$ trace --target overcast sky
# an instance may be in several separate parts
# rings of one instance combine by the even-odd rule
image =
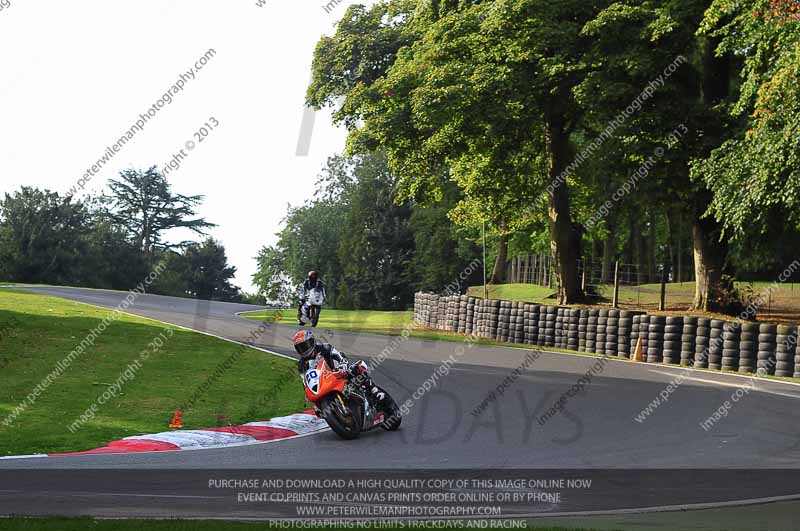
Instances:
[[[321,34],[329,34],[352,0],[344,0],[328,14],[323,7],[329,0],[266,0],[261,8],[255,0],[82,0],[77,3],[53,0],[12,0],[0,12],[0,194],[28,185],[66,193],[159,98],[211,48],[216,53],[191,81],[103,166],[85,189],[97,193],[123,168],[163,167],[213,117],[219,124],[168,178],[177,193],[206,195],[200,214],[219,226],[209,233],[225,245],[230,262],[238,268],[236,283],[250,292],[256,254],[262,245],[273,243],[288,202],[297,205],[311,195],[316,177],[327,158],[343,149],[345,132],[332,126],[328,112],[317,113],[308,157],[296,155],[313,50]],[[183,239],[187,234],[171,234],[173,240]]]

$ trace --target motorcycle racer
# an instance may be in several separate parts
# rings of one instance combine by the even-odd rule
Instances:
[[[324,359],[330,370],[347,372],[353,382],[369,391],[378,402],[383,401],[386,395],[380,388],[376,386],[369,375],[367,365],[364,361],[359,361],[351,365],[346,356],[330,344],[317,342],[312,330],[299,330],[294,336],[293,340],[295,349],[300,356],[298,363],[298,370],[302,379],[308,369],[316,367],[320,359]]]
[[[312,290],[320,290],[324,301],[327,297],[327,296],[323,282],[320,280],[317,271],[311,270],[308,274],[307,278],[298,289],[299,304],[298,309],[298,320],[302,326],[302,311],[303,307],[310,295]]]

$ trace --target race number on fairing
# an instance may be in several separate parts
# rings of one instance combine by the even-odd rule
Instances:
[[[314,393],[317,393],[319,388],[319,372],[315,369],[311,369],[306,372],[305,378],[307,387]]]

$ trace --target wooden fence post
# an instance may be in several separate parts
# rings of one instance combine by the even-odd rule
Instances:
[[[619,261],[616,261],[615,264],[614,280],[613,305],[614,309],[619,307]]]

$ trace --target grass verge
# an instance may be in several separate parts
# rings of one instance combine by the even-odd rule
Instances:
[[[532,284],[501,284],[501,285],[488,285],[488,298],[493,299],[530,302],[541,304],[555,304],[555,290],[543,286]],[[484,294],[484,290],[483,286],[473,286],[468,288],[467,294],[472,297],[483,298]]]
[[[265,523],[231,522],[195,520],[97,520],[90,518],[11,518],[9,519],[0,519],[0,531],[82,531],[89,529],[96,531],[138,531],[142,529],[158,531],[215,531],[219,530],[234,531],[255,531],[279,529],[286,529],[288,526]],[[549,527],[537,527],[529,526],[524,528],[536,531],[591,531],[584,529],[572,529]],[[309,529],[352,529],[353,526],[331,524],[327,525],[301,527]],[[373,526],[359,525],[357,529],[395,529],[385,523]],[[456,522],[452,522],[447,528],[464,529],[469,528],[465,521],[459,527]],[[400,522],[396,529],[402,529],[407,528]],[[417,528],[426,529],[421,524]]]
[[[404,329],[412,326],[413,316],[413,311],[380,311],[358,310],[335,310],[323,308],[318,324],[318,328],[380,334],[399,335]],[[242,317],[259,320],[277,320],[286,324],[298,324],[295,318],[296,310],[265,310],[241,314]]]
[[[267,419],[273,416],[295,412],[305,407],[302,390],[296,381],[285,378],[295,365],[292,361],[193,332],[122,314],[79,356],[8,426],[2,423],[88,335],[112,311],[57,298],[5,289],[0,292],[0,455],[51,453],[89,449],[126,436],[167,430],[174,410],[192,397],[201,386],[211,382],[189,410],[182,412],[185,428],[211,427]],[[94,403],[98,405],[96,415],[73,433],[67,428]],[[115,388],[123,374],[146,350],[150,355],[132,377]],[[235,360],[227,370],[220,369],[221,364],[233,356]],[[116,394],[99,405],[100,397],[116,389]],[[150,344],[160,337],[164,346],[156,349]]]

